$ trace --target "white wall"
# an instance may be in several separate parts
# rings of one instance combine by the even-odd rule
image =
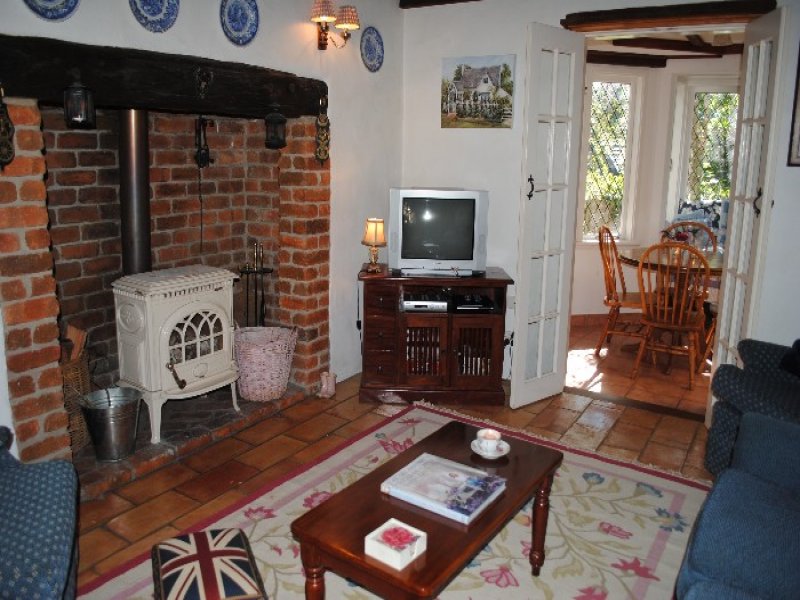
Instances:
[[[70,19],[55,23],[39,18],[21,1],[3,0],[0,4],[0,34],[49,37],[90,44],[129,47],[259,65],[322,80],[329,85],[329,114],[331,121],[331,285],[330,296],[332,369],[341,379],[361,371],[360,341],[356,327],[356,275],[367,256],[365,248],[359,244],[366,216],[385,216],[389,188],[400,181],[401,148],[402,30],[403,13],[394,1],[356,1],[363,27],[374,25],[383,37],[386,58],[378,73],[370,73],[362,63],[359,50],[360,32],[355,32],[346,48],[318,51],[315,25],[308,21],[312,0],[259,0],[260,28],[252,42],[241,48],[226,39],[219,22],[219,0],[184,0],[174,26],[164,33],[150,33],[135,20],[126,1],[82,0]],[[6,94],[14,97],[14,90],[5,85]]]
[[[790,136],[796,76],[798,72],[798,48],[800,44],[800,2],[793,0],[782,2],[778,3],[786,5],[785,29],[780,43],[779,66],[775,99],[777,103],[777,117],[772,130],[776,146],[775,159],[772,166],[772,195],[765,200],[773,202],[767,228],[762,233],[762,254],[760,258],[764,266],[762,279],[755,285],[756,310],[751,328],[750,337],[786,344],[790,344],[800,336],[800,238],[797,231],[800,226],[800,167],[786,167]]]

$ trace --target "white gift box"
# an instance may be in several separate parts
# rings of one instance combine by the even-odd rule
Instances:
[[[425,551],[427,539],[426,533],[410,526],[396,519],[392,518],[370,533],[365,538],[365,553],[370,556],[398,570],[402,569]]]

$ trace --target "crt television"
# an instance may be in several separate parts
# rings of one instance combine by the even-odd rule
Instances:
[[[468,276],[484,273],[486,266],[488,219],[488,192],[479,190],[448,189],[438,188],[391,188],[390,195],[388,261],[390,269],[399,269],[403,274]]]

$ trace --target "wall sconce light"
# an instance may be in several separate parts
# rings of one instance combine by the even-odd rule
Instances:
[[[381,268],[378,264],[378,247],[386,246],[386,241],[384,231],[384,220],[379,218],[367,218],[365,225],[364,235],[361,243],[369,247],[369,262],[366,271],[372,273],[380,272]]]
[[[351,32],[360,28],[360,22],[356,7],[351,5],[344,5],[340,7],[338,13],[334,13],[332,0],[314,0],[311,13],[311,21],[318,25],[318,49],[323,51],[327,48],[329,40],[337,48],[344,47],[351,36]],[[334,38],[330,36],[330,26],[332,22],[341,31],[342,45],[337,44]]]
[[[96,116],[92,91],[81,83],[79,72],[73,71],[74,82],[65,89],[63,94],[64,104],[64,115],[67,127],[76,128],[90,129],[94,128]]]
[[[280,107],[278,103],[272,103],[269,107],[270,111],[265,118],[266,132],[265,147],[269,149],[280,149],[286,147],[286,127],[287,119],[279,111]]]

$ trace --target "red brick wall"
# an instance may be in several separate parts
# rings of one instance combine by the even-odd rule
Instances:
[[[98,111],[96,130],[67,130],[61,109],[42,107],[42,119],[46,151],[47,175],[47,202],[58,296],[61,307],[60,326],[63,334],[68,323],[86,330],[91,370],[95,383],[101,387],[112,386],[117,366],[116,333],[113,297],[111,283],[121,276],[121,259],[118,157],[118,120],[115,113]]]
[[[97,131],[66,130],[60,109],[42,109],[43,135],[40,129],[40,115],[34,101],[16,101],[11,110],[17,129],[18,158],[0,176],[0,294],[7,331],[6,342],[12,410],[23,460],[70,455],[61,387],[57,316],[61,308],[61,329],[69,322],[88,329],[93,375],[98,386],[111,385],[117,376],[116,339],[111,283],[121,275],[117,142],[118,128],[116,114],[99,111]],[[329,368],[328,294],[329,252],[329,161],[322,165],[314,158],[314,119],[302,118],[289,123],[289,146],[280,152],[264,148],[264,121],[212,117],[207,133],[213,164],[202,170],[200,187],[194,159],[194,117],[152,113],[149,126],[153,269],[201,262],[237,271],[246,260],[251,260],[254,240],[264,244],[264,264],[277,270],[265,279],[268,324],[298,327],[299,336],[291,381],[310,392],[317,388],[320,372]],[[242,284],[236,292],[237,319],[243,324]]]
[[[314,157],[316,131],[313,119],[302,119],[289,127],[288,146],[283,150],[280,162],[280,238],[278,287],[280,312],[279,322],[298,327],[298,339],[293,376],[294,381],[303,387],[308,388],[318,383],[320,373],[327,369],[330,361],[329,350],[330,188],[330,161],[320,164]]]
[[[56,317],[59,309],[52,269],[44,177],[46,166],[42,153],[43,139],[40,127],[40,113],[34,101],[10,99],[8,103],[10,115],[16,129],[15,141],[16,159],[0,173],[0,297],[6,332],[5,343],[11,405],[20,457],[24,461],[71,456],[67,426],[67,416],[63,406],[61,373],[58,364],[60,350]]]

